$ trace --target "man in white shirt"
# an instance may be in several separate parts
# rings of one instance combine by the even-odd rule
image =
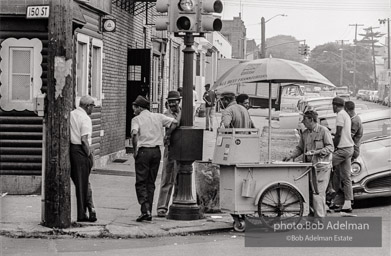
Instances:
[[[97,220],[92,197],[92,190],[89,181],[89,177],[94,160],[93,151],[91,147],[92,123],[90,116],[95,105],[93,98],[89,96],[83,96],[80,100],[79,107],[70,113],[70,135],[71,141],[70,148],[71,178],[75,186],[77,202],[77,222],[94,222]],[[87,208],[89,212],[89,218],[87,215]]]
[[[343,205],[330,206],[336,211],[352,212],[353,191],[351,177],[350,178],[351,170],[351,160],[354,150],[354,143],[351,136],[351,120],[349,115],[344,109],[344,100],[339,97],[335,97],[332,102],[334,112],[337,113],[336,122],[336,133],[334,137],[334,144],[335,150],[332,159],[333,169],[334,167],[333,181],[332,186],[337,195],[343,193]]]
[[[141,206],[141,215],[137,218],[137,222],[153,220],[151,215],[155,188],[155,183],[161,159],[161,155],[160,146],[163,146],[163,127],[169,128],[166,131],[165,141],[169,141],[171,133],[176,127],[178,122],[173,118],[164,115],[159,113],[152,113],[148,110],[150,104],[148,100],[139,95],[133,103],[133,109],[135,116],[132,120],[131,128],[132,142],[134,153],[135,162],[136,180],[135,184],[138,201]]]

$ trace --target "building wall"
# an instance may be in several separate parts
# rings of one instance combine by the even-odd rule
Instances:
[[[232,58],[244,59],[245,58],[246,46],[246,29],[244,25],[244,23],[240,16],[238,17],[234,17],[234,19],[232,20],[222,20],[223,24],[223,27],[221,31],[221,34],[225,36],[231,44],[232,46]]]
[[[116,18],[116,32],[103,33],[104,49],[105,57],[103,61],[103,92],[104,96],[102,108],[102,130],[104,130],[104,135],[101,142],[101,164],[104,165],[106,160],[110,160],[112,153],[114,158],[118,155],[124,154],[125,144],[126,114],[127,60],[128,49],[139,49],[152,48],[151,39],[151,26],[144,26],[146,20],[146,12],[139,13],[135,17],[133,13],[125,10],[116,5],[116,1],[113,1],[111,15],[106,16],[106,18]],[[149,11],[148,18],[150,21],[152,16]]]

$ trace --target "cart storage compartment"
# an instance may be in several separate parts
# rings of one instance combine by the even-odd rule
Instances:
[[[231,129],[218,129],[215,146],[213,160],[211,161],[215,164],[226,165],[231,165],[239,163],[260,163],[260,129],[233,128]]]

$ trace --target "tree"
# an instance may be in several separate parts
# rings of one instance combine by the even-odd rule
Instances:
[[[373,67],[371,64],[371,56],[370,49],[364,47],[351,45],[344,45],[343,52],[343,85],[348,86],[354,90],[363,89],[367,89],[371,87],[373,83],[372,75],[373,73]],[[319,72],[327,78],[334,84],[339,85],[340,83],[341,61],[341,56],[340,45],[336,43],[327,43],[316,47],[312,50],[307,64]],[[357,47],[356,54],[356,70],[354,71],[354,47]],[[353,80],[353,71],[355,74],[356,86],[354,89]]]
[[[266,57],[273,56],[271,57],[285,59],[299,62],[303,62],[303,56],[299,55],[298,50],[300,42],[294,37],[293,36],[283,35],[279,35],[267,39],[266,42]]]

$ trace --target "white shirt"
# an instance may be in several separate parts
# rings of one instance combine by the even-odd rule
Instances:
[[[350,117],[345,110],[342,110],[337,113],[336,122],[336,126],[338,126],[343,127],[339,144],[335,147],[342,148],[351,147],[355,144],[354,143],[351,136],[351,121]]]
[[[137,132],[138,136],[138,140],[137,145],[138,148],[143,147],[152,147],[159,146],[163,145],[163,131],[164,133],[163,127],[170,127],[171,124],[175,119],[164,115],[159,113],[152,113],[147,110],[143,110],[140,114],[132,119],[131,129],[132,133]]]
[[[197,100],[198,102],[198,95],[196,91],[194,89],[193,92],[193,107],[197,106],[196,105]]]
[[[71,143],[74,144],[80,145],[82,144],[81,140],[81,136],[88,135],[88,141],[90,146],[92,141],[91,139],[92,135],[92,123],[91,119],[83,108],[79,107],[78,108],[70,112],[70,133]]]

